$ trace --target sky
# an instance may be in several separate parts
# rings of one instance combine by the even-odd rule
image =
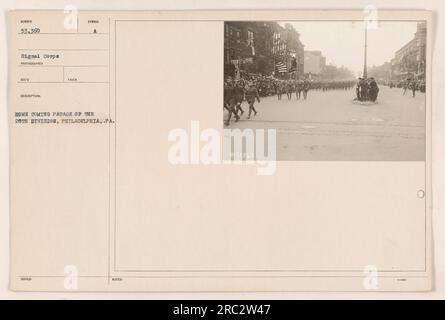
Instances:
[[[300,34],[300,39],[305,46],[305,50],[320,50],[326,58],[326,63],[336,65],[337,67],[344,66],[356,73],[363,71],[364,49],[364,25],[363,21],[349,22],[340,21],[342,22],[290,22]],[[376,65],[380,65],[391,60],[397,50],[414,38],[417,27],[417,22],[379,22],[375,29],[368,29],[368,66]],[[287,22],[279,22],[283,25]]]

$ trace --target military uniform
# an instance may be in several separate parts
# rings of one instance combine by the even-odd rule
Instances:
[[[297,80],[296,83],[296,98],[299,99],[301,98],[301,92],[303,89],[303,82],[301,80]]]
[[[305,80],[303,83],[303,97],[305,101],[307,98],[307,94],[310,88],[310,84],[309,81]]]
[[[250,119],[251,113],[253,110],[255,116],[257,113],[256,109],[254,107],[255,100],[258,100],[256,101],[260,102],[260,100],[257,88],[255,86],[251,85],[247,90],[245,94],[247,103],[249,104],[249,113],[247,118]]]
[[[276,89],[278,100],[281,100],[283,91],[284,91],[284,87],[282,81],[278,80],[276,84]]]
[[[359,101],[366,101],[367,92],[367,84],[365,79],[361,78],[359,78],[359,80],[357,84],[357,97]]]
[[[241,112],[241,116],[244,112],[244,111],[241,106],[242,101],[243,103],[244,97],[244,89],[242,83],[237,83],[234,88],[235,107],[235,109],[236,113]]]
[[[226,83],[224,86],[224,107],[228,112],[228,118],[225,123],[226,125],[230,124],[230,119],[231,121],[232,113],[235,117],[235,121],[239,121],[239,117],[235,110],[236,102],[235,96],[234,87],[232,84]]]
[[[288,80],[286,83],[286,93],[288,97],[289,101],[291,99],[292,95],[293,88],[293,84]]]
[[[417,83],[414,79],[410,84],[410,88],[412,92],[412,97],[415,97],[415,93],[417,89]]]
[[[378,96],[379,88],[374,78],[371,78],[369,82],[369,100],[373,102],[375,102],[376,101]]]

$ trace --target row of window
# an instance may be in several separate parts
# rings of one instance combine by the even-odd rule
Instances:
[[[226,35],[228,35],[232,38],[235,33],[237,43],[240,43],[241,35],[241,31],[238,30],[233,27],[229,27],[226,23],[225,28]],[[254,45],[254,32],[250,30],[247,30],[247,45],[253,47]]]
[[[281,34],[277,32],[275,32],[273,36],[273,42],[272,51],[274,54],[278,53],[282,53],[286,51],[287,47],[287,46],[285,42],[281,40]],[[235,40],[237,43],[241,43],[241,31],[238,29],[229,25],[225,24],[225,30],[226,36],[231,37],[235,36]],[[248,29],[247,32],[247,37],[246,42],[247,46],[254,48],[254,33],[253,31]]]

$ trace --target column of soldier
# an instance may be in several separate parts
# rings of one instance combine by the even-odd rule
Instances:
[[[350,90],[354,85],[354,81],[337,81],[299,80],[288,79],[283,80],[272,77],[258,76],[250,76],[252,77],[236,79],[229,77],[224,80],[224,107],[228,112],[228,116],[225,122],[227,126],[230,122],[233,115],[236,123],[244,113],[244,111],[241,105],[243,101],[247,102],[249,107],[247,119],[251,119],[252,111],[255,117],[258,113],[255,107],[255,101],[260,102],[260,97],[276,95],[278,100],[282,100],[283,93],[290,101],[294,92],[297,100],[307,100],[309,90],[318,90],[322,91],[337,90]]]

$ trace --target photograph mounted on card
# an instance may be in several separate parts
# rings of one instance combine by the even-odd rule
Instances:
[[[72,7],[62,10],[45,11],[19,10],[8,12],[9,56],[9,111],[11,158],[11,290],[25,291],[416,291],[432,290],[431,221],[431,11],[383,10],[368,6],[362,10],[160,11],[79,11]]]

